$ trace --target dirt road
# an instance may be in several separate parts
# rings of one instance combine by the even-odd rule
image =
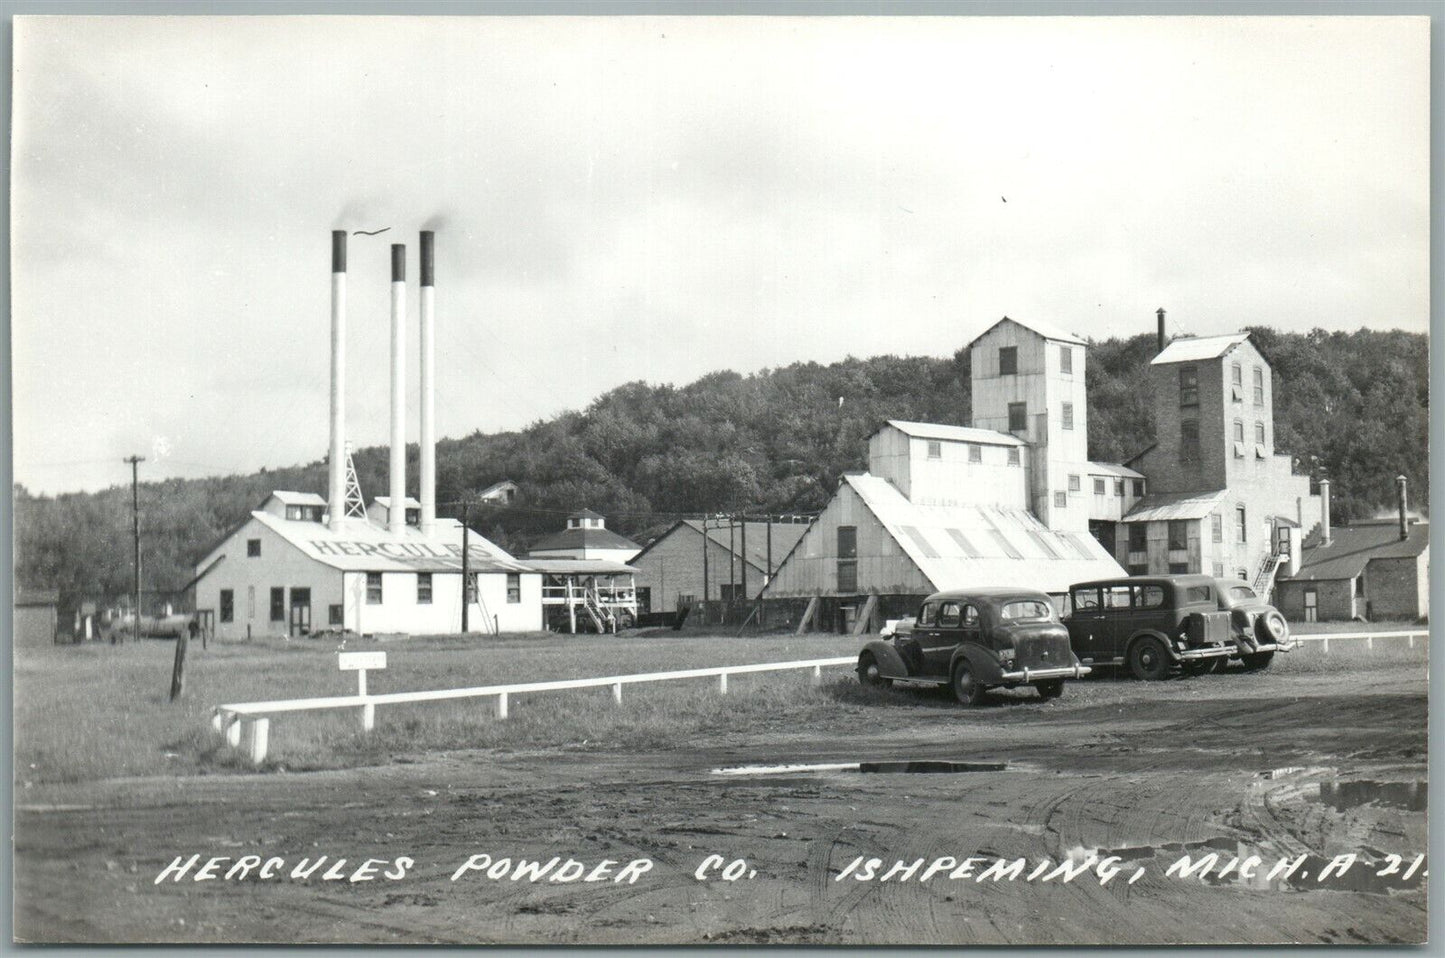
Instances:
[[[705,739],[649,754],[596,753],[586,747],[541,753],[479,752],[400,756],[389,766],[340,772],[152,778],[17,790],[16,929],[21,940],[565,943],[950,943],[1419,942],[1426,934],[1426,861],[1405,874],[1426,847],[1426,682],[1422,666],[1396,666],[1358,672],[1213,676],[1165,683],[1105,682],[1051,704],[1020,697],[964,712],[928,690],[900,693],[875,712],[828,729],[778,729],[744,738],[722,727]],[[973,770],[858,771],[855,762],[974,762]],[[713,770],[773,764],[830,764],[843,768],[719,774]],[[514,877],[519,859],[544,864],[560,859],[541,881]],[[1216,854],[1205,875],[1167,873],[1184,855],[1194,865]],[[155,879],[175,860],[200,856],[179,881]],[[1345,874],[1321,878],[1335,855],[1359,856]],[[213,880],[194,880],[211,857],[222,857]],[[1076,864],[1082,873],[1064,882],[1060,862]],[[1026,862],[1012,879],[1000,870],[1018,858]],[[224,876],[255,855],[243,878]]]

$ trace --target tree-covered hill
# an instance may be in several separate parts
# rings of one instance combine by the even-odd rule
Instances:
[[[630,383],[609,391],[584,409],[513,431],[438,442],[438,502],[455,504],[502,478],[517,481],[522,493],[513,507],[474,509],[472,525],[513,551],[562,526],[568,513],[587,506],[609,517],[609,526],[644,543],[680,514],[743,510],[773,514],[817,511],[826,504],[842,472],[866,466],[866,439],[886,418],[965,424],[970,418],[967,355],[961,350],[949,359],[884,356],[828,364],[800,363],[747,376],[721,371],[684,386]],[[1428,501],[1428,341],[1424,335],[1390,331],[1290,334],[1256,326],[1250,333],[1275,370],[1276,450],[1296,455],[1304,472],[1326,470],[1334,481],[1336,521],[1374,514],[1394,503],[1394,475],[1407,475],[1417,508]],[[96,493],[37,497],[16,486],[16,579],[21,586],[58,588],[64,604],[126,593],[131,579],[130,488],[121,485]],[[241,476],[143,483],[140,488],[145,588],[166,591],[185,586],[203,554],[275,488],[326,493],[324,462]],[[1099,461],[1123,461],[1154,442],[1154,429],[1144,370],[1154,350],[1152,335],[1092,343],[1088,365],[1090,456]],[[386,492],[387,450],[373,446],[354,455],[367,498]],[[409,449],[409,487],[415,493],[417,452]]]

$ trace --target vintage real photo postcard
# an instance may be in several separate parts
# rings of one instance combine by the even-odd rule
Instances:
[[[1427,680],[1429,649],[1429,19],[1421,17],[27,16],[14,20],[12,171],[14,622],[14,936],[23,943],[928,944],[1417,944],[1427,937]]]

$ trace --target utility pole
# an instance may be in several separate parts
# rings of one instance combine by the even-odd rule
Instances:
[[[708,517],[705,513],[702,518],[702,547],[703,567],[702,622],[706,623],[707,603],[709,596],[710,583],[709,578],[709,558]]]
[[[741,515],[740,526],[740,543],[739,550],[741,559],[740,563],[741,579],[741,592],[744,602],[748,602],[751,598],[748,588],[748,561],[746,533],[747,516],[745,512]]]
[[[134,612],[134,637],[139,641],[140,633],[141,598],[140,577],[140,549],[138,495],[138,463],[145,461],[144,457],[133,455],[123,460],[132,466],[133,520],[133,588]]]
[[[461,630],[464,634],[468,632],[469,624],[470,585],[469,550],[469,503],[464,501],[462,505],[462,574],[461,593],[462,599]]]

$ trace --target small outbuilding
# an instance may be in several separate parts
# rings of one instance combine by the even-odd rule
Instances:
[[[565,530],[542,537],[528,552],[528,558],[551,559],[593,559],[626,564],[639,553],[641,546],[631,540],[607,529],[605,517],[589,509],[585,509],[568,517]]]
[[[1421,620],[1429,617],[1429,523],[1386,519],[1318,529],[1305,540],[1298,570],[1287,578],[1276,579],[1275,605],[1291,621],[1353,620]]]
[[[782,520],[679,520],[645,547],[629,564],[637,570],[638,601],[642,612],[674,612],[702,601],[737,602],[757,596],[783,558],[791,551],[808,527],[809,519],[788,517]]]
[[[53,645],[57,641],[59,596],[56,590],[30,590],[20,589],[15,592],[14,619],[14,648]]]

